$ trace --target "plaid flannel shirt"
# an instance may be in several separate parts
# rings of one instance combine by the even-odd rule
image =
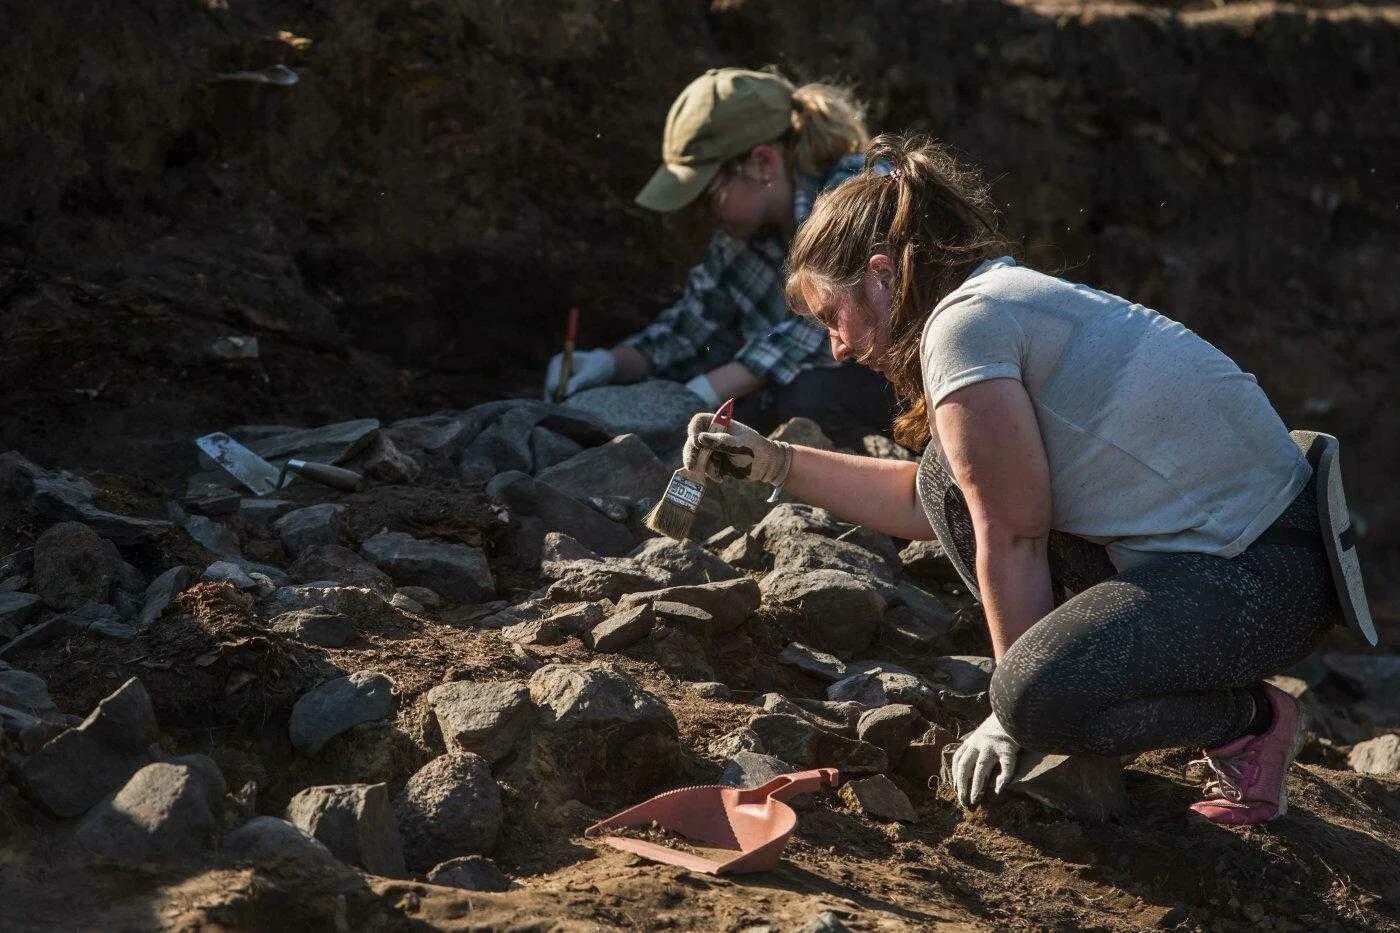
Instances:
[[[682,381],[731,361],[741,363],[765,381],[785,386],[807,368],[833,364],[824,330],[788,312],[784,289],[785,243],[773,236],[741,241],[720,231],[714,234],[701,263],[692,268],[681,296],[647,327],[621,342],[645,355],[655,375]],[[843,157],[826,175],[799,177],[794,194],[794,219],[797,227],[808,218],[816,196],[858,173],[864,165],[861,155]]]

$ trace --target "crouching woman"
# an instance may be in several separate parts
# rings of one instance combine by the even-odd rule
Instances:
[[[790,249],[788,295],[794,309],[824,325],[837,359],[854,359],[885,374],[906,405],[895,430],[903,444],[926,449],[920,463],[885,461],[776,443],[740,424],[713,432],[707,414],[695,417],[687,444],[687,463],[707,449],[710,471],[783,486],[789,494],[874,529],[911,540],[937,537],[983,605],[997,665],[991,688],[993,714],[967,737],[954,760],[956,790],[963,803],[976,803],[995,774],[997,791],[1010,779],[1020,748],[1068,754],[1121,755],[1178,745],[1204,747],[1211,777],[1194,811],[1209,820],[1240,825],[1274,819],[1286,811],[1284,776],[1299,743],[1297,702],[1263,680],[1302,658],[1342,609],[1331,564],[1313,467],[1252,376],[1183,325],[1131,301],[1029,269],[1002,254],[984,187],[935,144],[880,138],[866,152],[866,165],[888,163],[889,174],[864,172],[822,196]]]

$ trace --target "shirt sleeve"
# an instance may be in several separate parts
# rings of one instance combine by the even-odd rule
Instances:
[[[802,318],[793,316],[772,327],[766,332],[747,341],[735,356],[735,360],[766,381],[781,385],[789,384],[805,369],[810,361],[824,350],[827,338],[824,332]]]
[[[946,307],[930,320],[922,339],[921,350],[925,396],[930,411],[949,394],[969,385],[997,378],[1010,378],[1021,381],[1026,335],[1014,315],[996,301],[974,296]]]
[[[622,341],[622,345],[633,347],[645,357],[655,372],[695,358],[719,328],[738,328],[739,309],[726,285],[726,273],[745,248],[745,243],[719,231],[712,237],[702,261],[691,269],[681,296],[647,327]]]

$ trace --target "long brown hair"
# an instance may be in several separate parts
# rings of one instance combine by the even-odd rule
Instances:
[[[976,171],[959,163],[946,147],[926,138],[883,135],[873,139],[865,151],[866,170],[819,197],[812,212],[795,237],[788,256],[787,297],[797,313],[817,316],[803,299],[804,286],[825,295],[848,294],[863,308],[861,286],[871,256],[886,253],[894,264],[888,348],[878,360],[862,360],[885,373],[905,407],[894,423],[895,439],[916,450],[930,439],[929,414],[924,394],[919,347],[924,324],[937,303],[963,281],[974,266],[1007,251],[1008,244],[1000,232],[987,187]]]

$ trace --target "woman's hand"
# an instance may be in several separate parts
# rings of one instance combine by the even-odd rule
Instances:
[[[995,768],[998,772],[993,792],[1000,794],[1013,777],[1020,748],[1004,729],[993,712],[986,720],[963,740],[953,757],[951,772],[958,800],[964,807],[975,805],[980,799]]]
[[[712,480],[731,477],[778,486],[785,480],[792,458],[792,446],[786,443],[771,440],[741,422],[732,421],[727,431],[711,430],[713,413],[699,413],[690,420],[682,461],[687,468],[703,470]]]

